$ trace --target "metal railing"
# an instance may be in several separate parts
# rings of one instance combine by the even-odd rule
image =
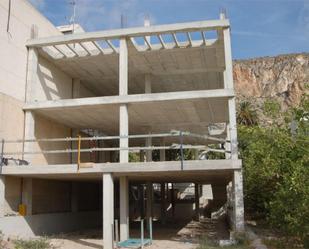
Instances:
[[[24,139],[10,140],[6,140],[2,139],[1,146],[0,162],[2,167],[4,156],[8,155],[12,156],[15,155],[19,155],[50,154],[56,154],[77,153],[78,163],[80,163],[81,153],[86,153],[112,151],[117,151],[126,150],[130,152],[134,151],[161,150],[180,150],[180,155],[183,168],[184,152],[185,149],[192,149],[206,151],[206,152],[231,153],[225,149],[210,148],[207,144],[197,145],[184,144],[185,137],[194,138],[207,141],[213,141],[216,143],[229,143],[230,141],[220,138],[212,136],[206,135],[202,135],[184,131],[174,131],[174,130],[168,133],[150,134],[142,134],[122,136],[101,136],[83,137],[79,135],[78,137],[52,138]],[[150,146],[115,147],[100,147],[82,148],[82,141],[100,141],[115,140],[126,139],[161,138],[169,138],[179,138],[179,144],[174,143],[170,145]],[[77,149],[71,148],[66,149],[50,150],[24,151],[5,151],[3,147],[7,144],[13,144],[20,143],[24,145],[26,143],[50,143],[53,142],[77,142]]]

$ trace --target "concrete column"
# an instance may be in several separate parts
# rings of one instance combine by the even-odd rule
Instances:
[[[124,240],[128,239],[129,235],[129,223],[128,225],[129,217],[129,191],[128,180],[125,176],[120,178],[120,240]],[[119,94],[120,96],[128,94],[128,53],[127,42],[125,38],[121,38],[120,41],[119,64]],[[128,136],[129,132],[129,126],[128,107],[125,103],[120,105],[119,132],[120,136]],[[119,159],[120,163],[127,163],[129,160],[129,150],[120,150],[120,154]],[[120,147],[129,147],[129,142],[128,138],[120,138]]]
[[[121,241],[126,240],[129,238],[129,190],[128,177],[124,176],[123,176],[119,178],[120,182],[119,181],[120,185],[120,239]]]
[[[153,217],[153,186],[152,182],[147,182],[147,186],[146,191],[147,196],[146,211],[146,216],[147,222],[146,220],[147,227],[147,231],[149,228],[149,219]]]
[[[38,67],[38,50],[35,48],[29,48],[28,53],[27,69],[26,88],[25,102],[35,101],[35,92],[37,87]],[[24,134],[24,139],[35,139],[35,129],[34,122],[35,118],[34,114],[30,111],[25,111]],[[38,29],[36,25],[32,25],[30,38],[34,39],[38,37]],[[32,151],[34,143],[23,143],[23,151]],[[22,158],[30,163],[33,159],[33,155],[22,155]]]
[[[71,185],[71,212],[78,212],[78,192],[79,194],[78,189],[78,182],[72,182]]]
[[[199,150],[195,149],[197,150],[194,150],[194,160],[199,160]]]
[[[161,223],[164,224],[166,223],[166,192],[165,183],[161,183]]]
[[[145,160],[145,152],[142,150],[140,150],[140,162],[144,162]]]
[[[244,217],[243,194],[243,189],[242,170],[235,170],[233,177],[234,207],[234,229],[238,231],[244,231]],[[231,98],[228,100],[229,116],[229,126],[230,146],[231,154],[230,159],[238,159],[237,136],[236,108],[235,98]],[[233,89],[233,81],[232,58],[231,50],[230,29],[226,27],[223,31],[225,57],[226,68],[224,74],[224,87],[228,89]],[[224,20],[224,14],[220,17]]]
[[[113,249],[113,240],[114,218],[114,184],[112,174],[108,173],[104,174],[103,175],[103,245],[104,249]]]
[[[166,159],[166,153],[165,149],[161,149],[163,150],[160,150],[160,161],[165,161]],[[164,138],[161,138],[160,143],[161,146],[164,146],[165,145]]]
[[[140,215],[141,219],[144,219],[145,215],[144,199],[144,185],[142,184],[141,183],[138,187],[139,194],[140,198]]]
[[[194,185],[195,191],[195,216],[197,220],[199,220],[200,212],[200,200],[199,202],[200,196],[199,186],[196,182]]]
[[[26,91],[25,102],[33,101],[35,97],[36,84],[38,76],[38,50],[35,48],[31,47],[28,51],[27,71],[26,86]],[[32,25],[30,39],[34,39],[38,37],[38,28],[36,25]]]
[[[244,231],[244,211],[243,192],[243,182],[242,171],[240,170],[234,170],[233,179],[233,192],[234,196],[233,201],[234,201],[233,206],[233,215],[234,227],[235,231],[241,232]]]
[[[129,94],[128,93],[128,53],[127,42],[125,38],[121,38],[120,41],[119,63],[119,94],[120,96]],[[120,113],[119,130],[120,136],[127,136],[128,134],[128,107],[126,104],[122,104],[121,106],[120,104]],[[128,150],[121,150],[120,153],[120,162],[124,163],[128,162],[129,154]],[[128,138],[121,138],[120,141],[120,147],[128,147]]]
[[[165,183],[161,183],[161,220],[162,224],[165,224],[166,222],[166,197],[165,199],[166,192]],[[160,151],[160,161],[165,161],[166,159],[166,154],[164,149],[163,149],[161,150]],[[163,146],[165,145],[164,138],[161,138],[160,145]]]
[[[24,139],[35,139],[35,115],[34,113],[30,111],[26,111],[25,114],[24,134]],[[34,147],[35,143],[31,142],[24,142],[23,145],[23,151],[26,152],[30,152],[34,150]],[[28,161],[30,164],[32,163],[34,159],[34,155],[30,154],[27,154],[22,156],[24,160]]]
[[[152,150],[146,150],[146,162],[151,162],[152,160]],[[145,145],[147,147],[153,146],[152,145],[152,138],[146,138]]]
[[[3,217],[4,217],[5,213],[5,203],[6,205],[5,196],[5,176],[0,176],[0,218]]]
[[[22,183],[22,202],[26,207],[26,215],[32,215],[32,206],[33,188],[33,182],[32,178],[23,178]]]
[[[120,127],[120,136],[128,136],[128,108],[126,104],[120,106],[120,124],[119,122]],[[119,161],[121,163],[127,163],[129,160],[129,151],[127,150],[120,150],[120,154]],[[129,138],[120,138],[120,148],[127,148],[129,144],[128,139]]]
[[[170,191],[171,195],[171,199],[172,213],[172,217],[175,218],[175,207],[176,209],[175,202],[175,196],[174,187],[174,183],[172,183],[172,187]]]
[[[232,59],[231,48],[230,33],[230,29],[226,27],[223,31],[224,41],[225,61],[226,67],[224,73],[224,87],[227,89],[233,89],[233,78]],[[231,159],[238,159],[237,137],[237,132],[236,113],[236,109],[235,98],[229,98],[228,102],[229,114],[229,129],[230,141]]]
[[[227,134],[226,139],[229,140],[230,140],[230,128],[229,123],[226,127],[226,132]],[[225,142],[224,146],[226,151],[231,151],[231,147],[230,142]],[[225,157],[226,159],[230,159],[231,155],[230,153],[225,153]]]
[[[149,217],[150,219],[153,215],[153,185],[151,182],[147,182],[147,193],[146,191],[147,197],[146,210],[146,214],[147,222],[146,220],[147,228],[148,230],[149,228]],[[151,76],[148,74],[146,74],[145,77],[145,93],[151,93],[152,89],[151,88]],[[152,160],[152,150],[146,150],[146,162],[151,162]],[[147,148],[148,147],[152,146],[152,138],[146,138],[145,144]]]
[[[151,76],[148,74],[146,74],[145,77],[145,93],[150,93],[152,92],[151,85]],[[152,160],[152,150],[146,150],[146,160],[147,162],[151,162]],[[145,141],[146,147],[151,146],[152,146],[152,138],[146,138],[146,143]]]

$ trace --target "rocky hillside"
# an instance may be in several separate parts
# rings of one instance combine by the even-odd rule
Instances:
[[[244,60],[234,60],[234,80],[235,88],[239,101],[246,99],[255,99],[257,103],[261,103],[266,98],[273,98],[280,102],[283,109],[289,106],[297,105],[305,91],[308,92],[308,89],[305,89],[305,85],[309,83],[309,53],[298,54],[282,55],[274,57],[266,57]]]

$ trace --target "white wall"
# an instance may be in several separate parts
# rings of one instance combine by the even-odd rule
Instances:
[[[30,4],[25,0],[12,0],[9,33],[7,33],[8,8],[9,4],[9,0],[0,0],[0,59],[0,91],[21,101],[24,101],[25,93],[26,72],[27,58],[27,50],[25,43],[30,37],[32,24],[36,24],[39,30],[38,35],[40,37],[44,37],[52,35],[59,35],[61,34],[56,27],[55,27]]]
[[[22,139],[24,132],[24,114],[22,107],[25,99],[27,61],[27,49],[25,45],[27,40],[30,39],[32,25],[35,24],[38,28],[38,37],[62,35],[60,31],[29,3],[25,0],[17,0],[11,1],[11,10],[9,26],[9,33],[7,29],[9,0],[0,0],[0,82],[0,138],[9,139]],[[33,83],[34,85],[30,101],[36,101],[62,99],[72,98],[72,79],[49,61],[39,55],[38,66],[38,72]],[[42,117],[36,116],[35,123],[35,133],[36,137],[65,137],[70,136],[70,129],[54,122],[47,120]],[[35,157],[37,163],[68,163],[69,155],[56,155],[52,156],[41,156]],[[42,149],[52,148],[58,145],[39,145],[35,148]],[[6,147],[6,151],[11,150],[21,150],[20,146]],[[62,148],[68,145],[59,145]]]

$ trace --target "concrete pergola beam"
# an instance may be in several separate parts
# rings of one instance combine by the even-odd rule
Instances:
[[[158,25],[146,27],[139,27],[133,28],[119,29],[107,31],[91,32],[76,34],[64,35],[52,37],[35,39],[28,40],[26,44],[29,47],[38,47],[51,46],[63,44],[70,44],[84,42],[95,41],[97,40],[118,39],[122,37],[139,37],[155,35],[168,34],[178,32],[189,32],[213,30],[217,29],[228,28],[230,25],[228,18],[223,20],[213,20],[193,22],[173,24],[162,25]]]
[[[209,90],[187,91],[160,93],[141,94],[123,95],[117,96],[95,97],[88,98],[68,99],[47,101],[31,102],[25,104],[23,108],[26,111],[32,110],[36,110],[66,108],[72,108],[85,107],[116,104],[117,105],[128,104],[143,103],[147,103],[163,101],[186,100],[194,99],[215,98],[230,98],[235,96],[233,89],[219,89],[217,90]]]

